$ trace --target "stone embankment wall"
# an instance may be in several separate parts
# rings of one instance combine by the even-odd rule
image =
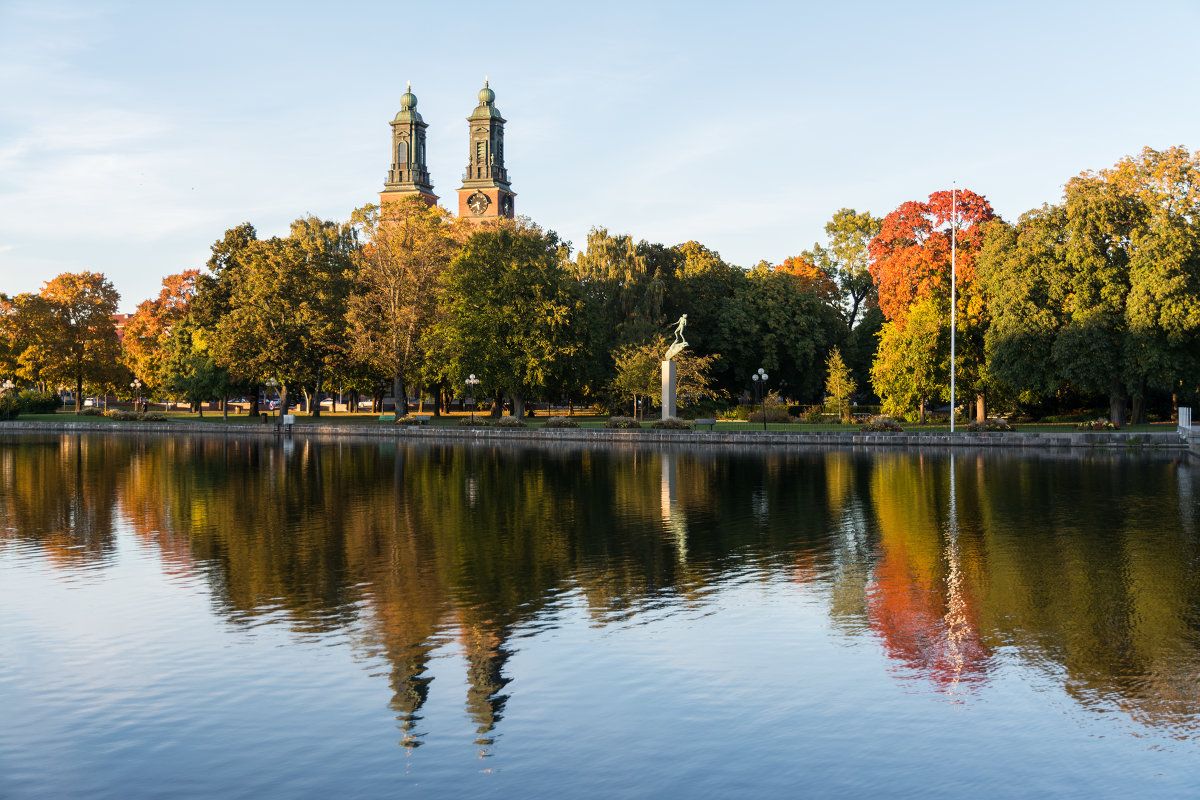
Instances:
[[[291,436],[295,438],[384,440],[436,440],[449,443],[538,441],[543,442],[581,442],[599,445],[635,443],[708,444],[755,446],[781,445],[934,447],[1073,448],[1138,448],[1188,450],[1200,455],[1200,430],[1188,438],[1175,431],[1150,433],[1102,432],[920,433],[800,432],[744,432],[653,430],[617,430],[588,428],[547,430],[538,428],[456,428],[437,426],[376,426],[325,424],[297,424],[290,433],[278,431],[274,425],[163,422],[157,423],[16,422],[0,422],[0,434],[47,432],[195,435],[233,437]]]

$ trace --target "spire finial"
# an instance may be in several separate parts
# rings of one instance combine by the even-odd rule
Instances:
[[[488,76],[489,75],[485,74],[485,88],[489,87],[488,86]]]
[[[411,91],[411,80],[409,80],[408,82],[407,80],[406,91],[412,92]]]

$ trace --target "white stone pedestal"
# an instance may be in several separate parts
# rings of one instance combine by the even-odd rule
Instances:
[[[674,418],[676,414],[676,365],[674,361],[662,361],[662,400],[661,405],[663,418]]]

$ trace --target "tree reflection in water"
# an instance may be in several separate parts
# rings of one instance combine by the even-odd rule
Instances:
[[[1120,708],[1141,722],[1193,736],[1200,709],[1196,685],[1200,596],[1192,472],[1176,459],[1087,455],[784,450],[762,453],[693,449],[590,451],[576,448],[324,443],[299,437],[286,448],[277,440],[67,435],[0,440],[0,538],[35,550],[66,571],[106,565],[121,525],[161,553],[166,570],[203,575],[219,613],[236,625],[281,613],[297,633],[319,635],[354,627],[362,646],[385,656],[402,745],[410,751],[422,742],[422,711],[433,687],[428,664],[441,647],[455,642],[465,657],[463,706],[484,754],[495,745],[506,702],[517,632],[552,625],[553,607],[566,592],[583,599],[597,625],[632,619],[648,608],[702,602],[738,571],[799,582],[819,598],[844,637],[876,637],[899,673],[964,700],[986,681],[1002,649],[1059,681],[1085,706]]]

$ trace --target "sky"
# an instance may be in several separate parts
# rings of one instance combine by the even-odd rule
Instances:
[[[1019,2],[984,4],[928,2],[471,2],[69,2],[0,0],[0,293],[34,292],[60,272],[103,271],[120,293],[123,312],[158,293],[164,276],[203,265],[223,231],[248,220],[263,237],[286,234],[290,221],[308,214],[345,222],[355,208],[377,200],[390,164],[390,126],[409,80],[428,129],[428,160],[435,191],[452,210],[467,158],[467,123],[486,74],[506,121],[506,161],[519,212],[581,247],[593,226],[668,245],[695,239],[739,266],[779,262],[824,239],[824,224],[844,206],[881,215],[954,184],[983,194],[1006,220],[1060,197],[1065,181],[1151,147],[1200,147],[1198,0],[1127,2]]]

